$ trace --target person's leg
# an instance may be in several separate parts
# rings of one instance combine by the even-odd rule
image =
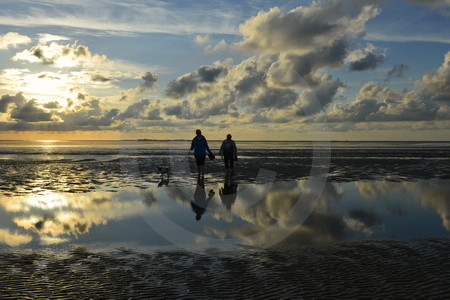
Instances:
[[[199,168],[199,174],[203,175],[204,174],[204,170],[205,162],[206,155],[199,155],[199,160],[198,164]]]
[[[233,170],[234,168],[234,158],[231,156],[229,160],[230,160],[230,169]]]
[[[197,170],[198,172],[199,175],[200,173],[200,166],[201,160],[199,155],[194,155],[195,157]]]
[[[226,156],[224,156],[224,164],[226,169],[228,170],[229,168],[229,164],[228,157]]]

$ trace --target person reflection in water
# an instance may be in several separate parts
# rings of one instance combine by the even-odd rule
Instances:
[[[192,209],[196,215],[196,220],[199,221],[204,213],[205,213],[207,207],[210,201],[216,193],[212,190],[210,190],[207,197],[204,187],[204,181],[203,177],[199,177],[194,195],[194,199],[195,200],[191,201],[191,205]]]
[[[232,205],[234,204],[237,196],[237,189],[238,183],[234,182],[234,178],[229,174],[228,173],[225,177],[224,182],[224,187],[219,190],[219,194],[222,202],[224,206],[225,206],[227,210],[231,210]]]

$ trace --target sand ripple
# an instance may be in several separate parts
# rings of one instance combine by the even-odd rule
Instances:
[[[430,239],[348,242],[329,246],[263,250],[244,248],[231,253],[212,249],[202,252],[190,252],[178,250],[143,253],[124,249],[106,252],[94,252],[80,247],[64,252],[43,250],[35,251],[12,251],[0,253],[0,290],[2,299],[154,299],[263,299],[340,299],[344,298],[409,299],[413,298],[434,299],[448,299],[450,292],[450,257],[449,252],[450,238]]]

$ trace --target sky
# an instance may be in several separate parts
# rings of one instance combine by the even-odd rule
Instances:
[[[347,0],[227,1],[95,0],[5,0],[0,2],[0,139],[56,139],[190,139],[199,127],[208,139],[223,139],[228,132],[237,140],[450,140],[450,0]]]

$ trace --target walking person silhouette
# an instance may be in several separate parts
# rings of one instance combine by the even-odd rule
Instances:
[[[212,154],[212,153],[208,145],[208,143],[206,139],[202,134],[201,130],[197,128],[196,133],[196,137],[193,138],[191,145],[190,151],[194,150],[194,154],[196,162],[199,177],[204,175],[204,169],[205,163],[206,153]]]
[[[235,143],[232,139],[232,138],[231,134],[227,134],[226,138],[222,143],[220,150],[220,154],[223,158],[225,167],[227,171],[232,171],[234,168],[234,162],[237,161],[237,148]]]

